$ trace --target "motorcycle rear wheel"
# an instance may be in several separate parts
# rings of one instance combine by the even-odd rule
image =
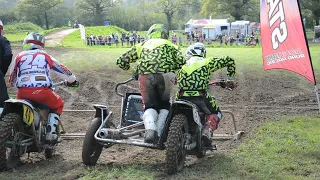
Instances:
[[[170,175],[174,174],[182,170],[183,169],[186,158],[185,139],[184,133],[187,133],[188,131],[187,117],[183,114],[178,114],[173,117],[173,118],[170,125],[168,135],[167,141],[166,156],[166,161],[165,159],[167,173]]]

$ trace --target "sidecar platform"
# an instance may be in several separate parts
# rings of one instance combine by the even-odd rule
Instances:
[[[134,129],[134,127],[143,127],[143,123],[142,121],[140,122],[131,122],[130,125],[126,126],[122,128],[114,129],[116,130],[123,131],[125,137],[126,135],[127,139],[121,139],[117,140],[113,139],[108,139],[106,142],[103,138],[99,139],[101,142],[105,142],[124,144],[129,144],[141,146],[145,147],[149,147],[159,149],[157,145],[145,143],[143,141],[143,134],[145,130],[140,128],[138,129]],[[218,134],[214,133],[213,136],[213,140],[219,141],[232,140],[239,140],[244,133],[244,131],[238,131],[237,128],[234,115],[231,111],[226,110],[222,110],[223,114],[228,114],[230,115],[233,127],[233,132],[229,134]],[[84,138],[85,136],[85,132],[77,132],[75,133],[62,133],[61,136],[62,138],[67,140],[80,138]],[[64,112],[95,112],[95,110],[67,110]],[[131,130],[126,130],[126,129],[130,129]]]

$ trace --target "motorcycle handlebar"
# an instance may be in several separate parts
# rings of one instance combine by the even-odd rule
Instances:
[[[135,79],[131,78],[127,80],[122,82],[117,83],[115,88],[116,94],[122,97],[124,97],[124,95],[120,93],[119,92],[118,90],[119,86],[126,84],[134,80]]]

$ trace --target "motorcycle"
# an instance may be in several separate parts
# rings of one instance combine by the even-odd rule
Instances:
[[[0,119],[0,170],[15,168],[18,164],[22,155],[26,153],[37,152],[39,153],[44,152],[46,158],[52,158],[56,145],[60,142],[54,143],[50,143],[45,141],[47,123],[48,119],[49,109],[45,108],[40,105],[24,99],[10,99],[5,101],[5,105],[2,113]],[[62,81],[53,85],[52,89],[55,90],[55,87],[63,85],[67,85],[67,81]],[[61,134],[65,133],[62,123],[59,121],[60,125],[57,132]]]
[[[156,143],[145,143],[143,137],[145,130],[142,118],[143,114],[143,107],[141,93],[126,93],[125,95],[118,92],[119,85],[123,85],[133,80],[132,79],[116,84],[115,92],[122,98],[120,124],[117,128],[111,121],[112,111],[108,110],[107,106],[101,105],[93,105],[96,111],[95,117],[89,127],[84,139],[82,153],[82,160],[85,165],[95,165],[99,158],[103,148],[108,148],[115,144],[126,144],[162,150],[166,150],[166,158],[165,162],[166,166],[166,170],[168,174],[174,174],[183,169],[186,157],[186,155],[194,155],[200,158],[204,156],[208,150],[217,150],[216,146],[204,147],[202,139],[202,133],[206,116],[196,105],[188,101],[179,99],[171,101],[171,106],[165,124],[163,131],[161,135]],[[235,134],[231,137],[237,137],[243,132],[236,132],[235,120],[231,111],[224,111],[231,114],[235,129]],[[219,81],[208,84],[210,85],[225,86],[225,81]]]

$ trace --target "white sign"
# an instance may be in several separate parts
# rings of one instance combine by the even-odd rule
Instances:
[[[81,37],[82,40],[86,40],[86,36],[85,27],[81,24],[79,24],[80,31]]]

